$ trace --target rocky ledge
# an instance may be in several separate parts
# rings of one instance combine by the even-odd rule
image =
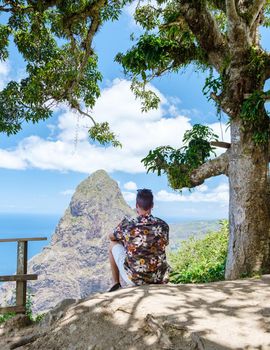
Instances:
[[[96,294],[90,297],[79,301],[73,300],[66,300],[48,313],[40,324],[18,329],[6,327],[0,328],[0,350],[6,350],[19,348],[26,350],[146,350],[172,349],[177,350],[256,350],[270,350],[270,310],[268,306],[270,291],[270,275],[258,279],[251,279],[195,285],[152,285],[128,288],[112,293]]]

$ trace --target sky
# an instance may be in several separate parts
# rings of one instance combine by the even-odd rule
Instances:
[[[161,145],[181,146],[184,132],[197,123],[207,124],[219,135],[221,140],[230,141],[230,129],[226,126],[227,118],[223,116],[220,123],[216,115],[214,105],[201,93],[206,75],[197,72],[191,67],[180,73],[153,80],[152,87],[161,98],[161,103],[158,109],[142,114],[140,101],[136,100],[130,89],[130,81],[124,76],[122,67],[114,61],[115,55],[128,49],[130,45],[130,34],[139,30],[131,16],[132,8],[125,9],[119,21],[105,24],[98,33],[94,41],[94,47],[99,57],[99,66],[103,76],[101,87],[101,95],[91,113],[97,121],[108,121],[122,144],[122,149],[91,144],[88,139],[87,130],[90,125],[88,120],[70,110],[65,106],[60,106],[56,109],[52,118],[38,124],[25,124],[22,131],[15,135],[8,137],[2,133],[0,140],[0,214],[10,213],[17,214],[51,214],[62,215],[69,204],[71,197],[79,183],[96,170],[105,169],[111,177],[117,181],[126,201],[134,208],[137,188],[151,188],[154,194],[155,202],[154,214],[171,222],[200,219],[219,219],[228,217],[229,188],[227,178],[222,176],[206,180],[204,184],[192,191],[184,190],[182,194],[171,189],[164,175],[159,177],[155,174],[147,174],[140,160],[147,155],[149,150]],[[0,89],[11,79],[20,79],[24,73],[24,62],[12,45],[9,59],[5,62],[0,62]],[[262,31],[263,46],[269,49],[268,31]],[[219,155],[223,150],[216,150]]]

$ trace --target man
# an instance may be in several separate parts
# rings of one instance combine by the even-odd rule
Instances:
[[[153,204],[153,195],[150,189],[142,189],[137,191],[136,204],[137,217],[132,219],[125,217],[122,221],[109,236],[110,242],[109,256],[114,284],[109,291],[114,291],[121,288],[120,280],[120,276],[125,283],[130,286],[154,283],[167,283],[167,278],[169,265],[167,265],[165,248],[169,241],[169,227],[166,222],[151,215]]]

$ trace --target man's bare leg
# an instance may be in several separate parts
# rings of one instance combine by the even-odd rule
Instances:
[[[112,248],[117,244],[120,244],[117,242],[112,241],[110,242],[109,251],[109,259],[111,267],[113,282],[115,284],[120,283],[120,277],[119,270],[115,262],[112,252]]]

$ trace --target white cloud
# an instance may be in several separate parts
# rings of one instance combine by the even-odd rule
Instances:
[[[73,189],[66,189],[68,190],[61,191],[60,194],[65,196],[69,196],[74,194],[75,190]]]
[[[122,192],[124,199],[128,202],[134,201],[136,198],[136,197],[135,193],[131,192],[124,192],[126,191]]]
[[[1,150],[6,153],[0,164],[1,167],[10,167],[19,169],[26,168],[53,169],[61,171],[76,171],[86,173],[90,173],[98,169],[103,168],[109,172],[122,171],[133,173],[144,172],[145,170],[140,160],[147,154],[149,150],[160,145],[170,144],[179,148],[184,132],[191,127],[188,117],[178,115],[171,119],[166,109],[170,105],[164,96],[157,90],[162,102],[160,107],[156,110],[151,111],[146,114],[142,114],[140,101],[136,99],[130,89],[130,81],[116,79],[109,88],[104,89],[92,113],[96,120],[101,121],[108,120],[113,131],[118,135],[123,147],[122,149],[110,147],[106,148],[96,144],[91,144],[88,139],[87,129],[90,125],[88,118],[80,117],[76,114],[66,110],[59,115],[57,127],[54,131],[54,139],[50,137],[46,139],[33,135],[22,140],[14,150]],[[73,144],[76,138],[76,145]]]
[[[130,17],[130,26],[132,27],[136,27],[137,31],[142,28],[135,22],[134,16],[137,6],[141,7],[147,5],[151,5],[152,7],[159,8],[165,8],[165,6],[167,5],[158,3],[156,0],[140,0],[140,2],[132,2],[124,7],[124,14],[125,12],[127,16]]]
[[[10,71],[10,65],[8,61],[4,61],[6,62],[0,62],[0,90],[2,90],[5,86],[9,79],[8,78]]]
[[[136,191],[137,189],[137,184],[135,182],[131,181],[130,181],[126,183],[125,183],[123,187],[127,190],[132,191]]]
[[[0,62],[0,75],[5,76],[7,76],[8,75],[10,71],[10,67],[8,62]]]
[[[230,127],[229,127],[223,123],[215,122],[217,123],[210,124],[209,126],[213,129],[214,133],[218,135],[219,136],[219,140],[222,141],[226,142],[230,142]]]
[[[19,169],[21,170],[26,168],[28,166],[27,165],[23,158],[19,156],[18,152],[16,151],[12,151],[0,149],[0,168],[13,169]]]
[[[20,141],[16,148],[11,150],[0,150],[1,154],[0,167],[4,168],[19,169],[32,168],[82,172],[88,174],[99,169],[104,169],[109,172],[120,171],[131,173],[140,173],[146,171],[140,160],[147,155],[149,150],[161,145],[170,145],[174,147],[181,147],[183,136],[186,130],[192,127],[189,118],[176,113],[177,108],[155,88],[162,101],[158,109],[145,113],[141,113],[141,102],[135,98],[130,89],[130,81],[115,79],[111,85],[103,90],[93,110],[92,114],[97,121],[109,121],[111,128],[118,137],[123,146],[122,148],[104,147],[88,141],[88,129],[91,125],[88,118],[66,110],[61,107],[58,123],[55,127],[50,123],[48,127],[52,131],[48,138],[43,138],[33,135]],[[217,128],[216,123],[213,128]],[[173,113],[169,112],[173,109]]]
[[[201,185],[196,187],[196,191],[197,190],[200,192],[206,192],[208,190],[208,186],[204,184]]]
[[[229,187],[227,183],[223,183],[212,189],[208,190],[207,186],[201,190],[202,188],[187,195],[182,195],[184,194],[170,192],[163,190],[159,191],[155,196],[155,201],[166,202],[213,202],[228,203],[229,199]]]
[[[224,124],[224,123],[217,122],[215,123],[207,125],[209,126],[213,129],[214,133],[218,135],[219,139],[219,141],[222,141],[230,143],[231,138],[230,137],[230,127],[227,127],[229,126]],[[216,155],[218,156],[226,151],[226,149],[218,147],[217,147],[215,151]],[[215,157],[214,155],[213,157]]]

